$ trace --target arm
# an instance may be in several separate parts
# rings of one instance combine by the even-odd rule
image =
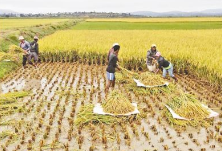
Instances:
[[[112,59],[116,59],[114,60],[115,64],[114,67],[118,69],[119,70],[120,70],[122,69],[118,66],[117,61],[118,63],[118,58],[116,57]]]
[[[37,42],[35,46],[35,47],[37,55],[39,55],[39,46]]]
[[[148,59],[153,59],[153,56],[152,58],[151,53],[152,52],[148,51],[147,56]]]
[[[151,52],[149,50],[147,53],[146,63],[148,63],[148,60],[152,60],[154,58],[151,56]]]
[[[108,53],[107,58],[108,62],[109,61],[109,57],[113,48],[111,48]]]
[[[21,47],[21,43],[20,42],[19,46],[23,51],[24,54],[28,54],[28,52],[24,49]]]
[[[159,69],[161,69],[163,64],[163,61],[159,61],[158,63],[158,67],[155,72],[156,73],[158,73]]]
[[[29,42],[26,42],[26,46],[28,47],[27,51],[30,51],[31,49],[31,47]]]

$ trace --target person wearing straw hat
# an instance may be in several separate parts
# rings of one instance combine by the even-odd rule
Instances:
[[[118,43],[114,43],[112,47],[109,51],[107,57],[108,62],[109,62],[111,54],[114,52],[114,46],[119,46],[119,44]],[[118,53],[117,56],[118,58]]]
[[[163,78],[166,78],[167,71],[169,73],[170,77],[172,77],[176,82],[177,80],[178,79],[174,76],[173,71],[173,66],[169,61],[165,60],[165,58],[161,56],[161,54],[162,53],[158,52],[154,55],[156,56],[154,56],[158,63],[158,69],[156,69],[155,73],[158,73],[159,69],[161,69],[162,67],[163,71]]]
[[[35,66],[36,67],[37,67],[38,59],[39,52],[38,37],[36,36],[34,36],[34,41],[30,43],[31,48],[30,53],[29,57],[28,55],[28,60],[29,64],[31,64]],[[36,64],[33,64],[31,60],[33,59],[31,58],[34,58],[34,63]]]
[[[157,52],[158,52],[156,48],[156,44],[152,44],[151,47],[152,48],[148,51],[147,52],[147,56],[146,61],[147,67],[150,72],[154,72],[156,70],[155,57],[154,57]]]
[[[113,48],[113,53],[110,55],[109,60],[108,66],[106,70],[107,76],[107,80],[108,80],[105,90],[106,93],[108,93],[108,91],[110,87],[110,86],[114,88],[115,86],[115,68],[119,69],[120,70],[121,70],[118,66],[117,64],[118,60],[117,56],[120,49],[120,46],[119,45],[115,45]]]
[[[29,55],[31,47],[29,43],[29,42],[26,41],[23,36],[19,36],[19,39],[20,43],[19,44],[20,48],[22,48],[24,53],[23,56],[23,60],[22,65],[23,63],[23,68],[26,68],[26,65],[27,59]]]

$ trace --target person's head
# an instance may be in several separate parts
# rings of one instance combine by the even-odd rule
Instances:
[[[114,43],[112,47],[116,46],[116,45],[120,46],[119,45],[118,43]]]
[[[119,52],[120,48],[120,46],[118,45],[116,45],[112,48],[114,49],[114,53],[118,54],[117,53]]]
[[[151,50],[154,51],[156,50],[156,44],[152,44],[151,46]]]
[[[19,36],[19,40],[20,42],[24,42],[24,40],[25,40],[23,36]]]
[[[159,59],[161,57],[161,53],[159,52],[157,52],[154,57],[157,59]]]
[[[34,36],[34,41],[36,41],[37,42],[39,38],[36,36]]]

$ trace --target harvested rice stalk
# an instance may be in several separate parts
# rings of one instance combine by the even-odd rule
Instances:
[[[0,94],[0,105],[5,104],[7,104],[15,102],[17,98],[20,98],[30,95],[30,92],[22,91],[20,92],[14,92],[2,94]]]
[[[113,91],[109,94],[107,99],[106,100],[102,105],[104,110],[104,112],[115,114],[125,114],[131,112],[132,112],[136,109],[135,108],[127,98],[125,95],[115,90]]]
[[[185,127],[189,125],[195,127],[202,126],[206,127],[210,126],[211,119],[207,119],[207,118],[209,115],[210,114],[208,110],[202,106],[201,102],[192,95],[187,93],[180,93],[179,95],[175,97],[166,104],[171,108],[180,116],[191,120],[184,120],[174,119],[169,111],[166,108],[164,113],[167,120],[170,124],[177,126],[181,126]]]
[[[133,72],[126,69],[122,67],[120,67],[121,69],[121,71],[116,73],[116,79],[117,83],[126,84],[132,83],[133,81],[132,82],[133,78],[139,79],[137,78],[139,78],[139,74]]]
[[[11,114],[18,112],[22,112],[24,109],[22,107],[22,103],[21,105],[18,101],[17,103],[17,98],[21,98],[29,95],[30,93],[28,92],[23,91],[19,92],[15,92],[3,94],[0,94],[0,116],[3,116]]]
[[[89,123],[103,123],[108,124],[115,123],[117,121],[115,117],[103,115],[94,114],[93,111],[94,105],[88,105],[81,107],[80,111],[77,116],[77,119],[75,120],[75,124],[79,126],[81,125],[85,125]]]
[[[16,136],[16,134],[15,134],[11,131],[6,130],[6,131],[1,132],[0,135],[0,140],[2,140],[9,136]]]
[[[15,45],[10,45],[9,49],[9,53],[13,54],[16,53],[23,53],[23,48],[22,50],[19,46]]]
[[[140,80],[144,85],[150,85],[148,86],[157,85],[161,85],[165,83],[165,80],[159,75],[148,72],[146,72],[138,74],[121,67],[121,72],[117,72],[116,75],[116,82],[122,84],[124,84],[128,90],[132,91],[138,95],[142,95],[157,94],[162,92],[167,93],[169,93],[175,90],[175,85],[171,84],[170,85],[166,87],[162,87],[148,88],[137,87],[136,83],[133,80],[133,78]]]
[[[124,122],[129,122],[133,120],[135,121],[140,120],[141,120],[141,117],[139,115],[125,116],[116,117],[107,115],[102,115],[94,114],[93,111],[94,105],[89,104],[91,105],[82,106],[79,113],[78,112],[77,117],[75,121],[75,125],[80,126],[84,126],[90,124],[88,123],[97,124],[101,123],[108,124],[115,124]]]
[[[149,72],[144,72],[142,73],[141,73],[138,80],[139,80],[145,85],[150,85],[148,86],[156,85],[160,85],[165,83],[165,80],[159,75]]]

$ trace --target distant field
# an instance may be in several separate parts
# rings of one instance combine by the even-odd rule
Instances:
[[[9,29],[13,28],[28,27],[38,25],[53,23],[61,22],[62,21],[66,21],[70,19],[0,19],[0,30],[3,29]]]
[[[92,21],[94,22],[99,21],[103,22],[106,21],[111,22],[109,21],[124,22],[195,22],[193,21],[197,22],[201,22],[204,21],[208,22],[217,21],[222,21],[222,17],[202,17],[196,18],[192,17],[194,18],[116,18],[106,19],[108,18],[100,19],[88,19],[85,21]]]
[[[78,30],[188,30],[207,29],[221,29],[222,27],[222,20],[221,22],[217,21],[207,22],[203,21],[181,22],[119,22],[115,21],[111,22],[107,21],[99,22],[101,21],[85,21],[87,22],[83,22],[74,27],[73,29]]]

